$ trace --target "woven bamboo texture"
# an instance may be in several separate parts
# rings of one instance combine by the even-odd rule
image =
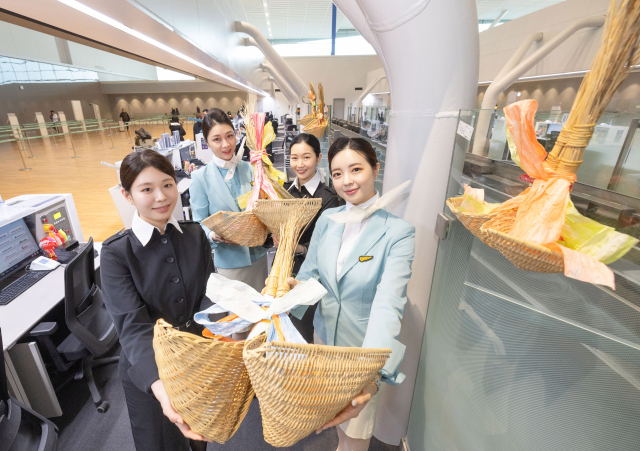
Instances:
[[[485,242],[484,234],[481,230],[482,225],[484,224],[492,218],[492,214],[476,214],[459,211],[458,208],[461,203],[464,199],[464,196],[460,197],[455,197],[447,199],[446,204],[459,221],[475,236],[478,237],[481,241]]]
[[[505,218],[497,217],[486,222],[481,228],[485,243],[498,250],[515,266],[522,270],[546,273],[560,273],[564,272],[564,258],[562,252],[554,251],[542,245],[518,239],[508,235],[508,231],[511,230],[514,218]]]
[[[275,237],[280,242],[267,283],[265,294],[276,297],[280,297],[290,290],[287,280],[291,275],[294,261],[295,248],[305,228],[321,208],[321,198],[304,198],[302,199],[260,200],[256,202],[253,211],[258,218],[269,228]]]
[[[314,118],[312,114],[308,114],[306,115],[300,119],[298,119],[297,123],[303,126],[305,126],[311,122]]]
[[[163,320],[158,320],[154,328],[153,346],[160,377],[174,408],[178,412],[193,431],[219,443],[224,443],[234,435],[248,411],[254,394],[246,368],[243,362],[243,350],[246,342],[229,343],[217,341],[177,330]],[[265,336],[256,337],[256,343],[264,340]]]
[[[291,446],[331,420],[375,377],[386,362],[391,352],[390,349],[351,348],[280,342],[263,343],[255,339],[247,342],[244,351],[244,361],[260,404],[265,441],[276,447]]]
[[[312,134],[314,136],[318,138],[322,138],[324,136],[328,123],[326,120],[320,120],[316,118],[303,127],[302,131],[306,133]]]
[[[210,216],[202,221],[204,225],[226,240],[230,241],[239,245],[252,247],[263,245],[266,240],[268,233],[267,227],[251,212],[228,212],[220,211]]]

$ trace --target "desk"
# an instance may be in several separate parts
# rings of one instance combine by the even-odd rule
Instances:
[[[37,399],[43,394],[39,391],[29,399],[29,389],[21,381],[11,359],[11,350],[19,339],[27,334],[40,322],[43,317],[59,303],[64,300],[65,295],[64,280],[64,265],[61,265],[7,305],[0,307],[0,326],[2,333],[3,348],[10,391],[22,403],[38,411],[37,405],[47,400]],[[37,349],[32,346],[35,361],[39,374],[37,383],[50,393],[49,399],[52,403],[53,412],[60,409],[52,386]],[[102,243],[94,243],[94,247],[100,254]],[[96,271],[100,266],[100,256],[95,258]],[[50,410],[44,413],[38,412],[46,416],[54,416]]]

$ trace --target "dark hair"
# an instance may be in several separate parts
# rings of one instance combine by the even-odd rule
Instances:
[[[179,121],[179,116],[175,115],[173,115],[171,119],[171,122],[175,122],[178,123]]]
[[[177,183],[174,169],[172,163],[167,158],[156,152],[150,149],[145,149],[139,152],[133,152],[127,155],[123,160],[120,169],[120,178],[122,187],[126,192],[130,192],[132,186],[136,179],[143,170],[149,167],[152,167],[172,177]]]
[[[216,125],[221,124],[228,124],[233,130],[233,124],[231,120],[227,114],[222,110],[217,108],[213,108],[203,117],[203,121],[202,126],[203,136],[206,141],[212,128]]]
[[[315,136],[307,133],[299,133],[293,140],[290,147],[293,147],[295,144],[304,143],[310,146],[314,151],[316,157],[319,157],[321,152],[320,142]]]
[[[363,156],[374,170],[378,163],[376,152],[368,141],[362,138],[350,138],[342,137],[335,140],[331,146],[328,154],[329,168],[331,172],[331,165],[332,161],[338,153],[348,148],[358,153]]]
[[[197,114],[196,112],[196,119],[202,119],[203,115],[202,117],[202,113],[198,112]]]

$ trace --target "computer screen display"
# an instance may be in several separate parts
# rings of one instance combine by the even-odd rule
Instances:
[[[12,273],[21,266],[23,262],[36,256],[40,253],[39,247],[29,230],[23,218],[0,227],[0,280]]]
[[[180,148],[180,157],[181,161],[190,161],[191,159],[190,153],[188,147],[184,147]]]

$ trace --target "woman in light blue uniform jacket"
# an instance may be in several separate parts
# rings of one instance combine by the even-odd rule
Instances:
[[[253,170],[251,164],[241,160],[241,155],[234,155],[236,147],[236,139],[232,123],[227,114],[219,109],[211,109],[203,119],[202,128],[207,144],[213,153],[213,159],[205,168],[192,173],[192,183],[189,190],[191,198],[191,207],[194,221],[200,222],[219,211],[239,212],[238,197],[252,190]],[[262,246],[250,247],[242,246],[226,241],[201,223],[214,251],[214,262],[219,273],[229,279],[242,281],[259,291],[264,287],[264,281],[268,275],[266,251]]]
[[[307,255],[296,280],[290,279],[290,285],[313,278],[319,280],[328,292],[321,300],[314,317],[315,343],[337,346],[376,348],[391,348],[392,354],[374,382],[366,387],[362,394],[353,400],[357,406],[351,405],[323,428],[339,424],[338,431],[340,442],[338,450],[367,450],[373,432],[376,411],[380,398],[380,380],[394,386],[406,378],[398,369],[406,347],[398,341],[406,298],[406,287],[412,273],[415,243],[415,227],[409,223],[378,207],[378,194],[373,187],[380,168],[375,151],[366,140],[359,138],[338,138],[330,148],[328,158],[334,186],[338,194],[347,202],[346,206],[330,209],[323,213],[316,224]],[[304,314],[305,306],[294,308],[291,313],[299,318]]]

